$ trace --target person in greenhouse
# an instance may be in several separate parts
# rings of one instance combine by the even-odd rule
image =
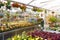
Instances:
[[[41,28],[43,31],[44,27],[44,21],[42,17],[41,19],[41,23],[40,23],[42,28]]]

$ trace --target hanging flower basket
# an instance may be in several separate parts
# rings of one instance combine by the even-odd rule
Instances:
[[[27,11],[26,10],[26,5],[24,4],[22,4],[21,3],[20,8],[22,11],[23,12]]]
[[[31,10],[36,12],[37,10],[37,8],[36,7],[32,7],[34,8]]]
[[[37,12],[43,12],[43,9],[37,8]]]
[[[43,10],[39,8],[35,7],[34,6],[32,10],[36,12],[37,11],[38,12],[42,12]]]
[[[19,3],[15,2],[12,4],[12,7],[16,7],[16,8],[20,7]]]

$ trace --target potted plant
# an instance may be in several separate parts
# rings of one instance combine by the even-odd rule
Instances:
[[[44,9],[38,8],[37,7],[37,12],[42,12],[43,10]]]
[[[20,7],[19,3],[15,2],[12,4],[12,8],[13,7],[17,8]]]
[[[7,0],[6,7],[6,9],[11,9],[11,5],[10,4],[11,1],[9,0]]]
[[[49,18],[50,23],[50,27],[54,27],[57,21],[56,17],[53,16]]]
[[[23,4],[19,6],[21,7],[19,8],[23,11],[21,12],[25,12],[26,10],[26,6],[27,5]]]
[[[37,11],[38,12],[42,12],[43,10],[39,8],[35,7],[34,6],[32,10],[36,12]]]
[[[32,11],[36,11],[35,12],[37,11],[37,7],[33,7]]]
[[[2,5],[3,7],[4,5],[1,1],[0,4],[0,9]]]

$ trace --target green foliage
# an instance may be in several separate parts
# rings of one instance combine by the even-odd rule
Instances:
[[[60,27],[60,25],[56,25],[53,27]]]
[[[32,11],[37,11],[37,8],[35,7],[33,7]]]
[[[20,6],[20,8],[22,11],[22,12],[26,11],[26,5],[22,5],[24,6]]]
[[[57,22],[57,18],[53,16],[54,17],[50,17],[49,21],[51,21],[53,23]]]
[[[38,8],[37,11],[38,12],[42,12],[43,10]]]
[[[4,6],[3,2],[2,4],[1,2],[0,6]]]
[[[33,11],[42,12],[43,10],[39,8],[33,7],[32,11],[33,9]]]
[[[3,7],[4,5],[1,1],[0,4],[0,9],[2,5]]]
[[[6,39],[9,40],[13,40],[10,38]]]

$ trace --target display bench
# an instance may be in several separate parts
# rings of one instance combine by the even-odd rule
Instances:
[[[42,30],[44,31],[54,33],[58,33],[56,34],[60,33],[60,32],[51,30]]]
[[[60,32],[55,31],[51,30],[45,30],[43,31],[54,33],[60,33]]]
[[[44,30],[43,31],[47,32],[56,33],[60,33],[60,26],[54,27],[49,26],[49,23],[48,25],[46,24],[45,23]]]
[[[42,31],[48,32],[60,34],[60,27],[44,27],[46,28]]]
[[[21,28],[16,29],[9,31],[0,33],[0,40],[7,40],[7,38],[9,38],[15,35],[16,34],[20,34],[24,31],[29,32],[27,31],[32,31],[38,29],[40,30],[40,27],[38,25],[34,25],[34,26]]]

